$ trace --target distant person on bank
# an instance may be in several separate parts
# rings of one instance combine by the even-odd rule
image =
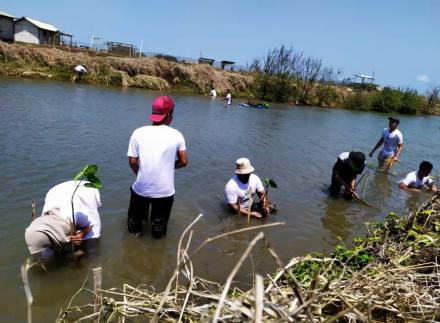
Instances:
[[[374,152],[383,144],[383,148],[378,155],[378,165],[380,169],[386,171],[396,162],[397,162],[403,148],[403,138],[402,134],[398,128],[399,123],[400,125],[400,120],[394,117],[389,117],[389,126],[383,130],[382,134],[379,140],[375,146],[369,154],[369,157],[373,157]]]
[[[87,72],[86,68],[82,65],[78,65],[74,68],[75,74],[75,80],[81,80],[82,76],[87,73]]]
[[[150,218],[152,236],[157,239],[165,237],[167,233],[167,226],[173,204],[175,191],[174,184],[174,170],[186,166],[188,161],[184,137],[179,131],[169,126],[173,120],[174,105],[173,100],[167,96],[159,96],[152,102],[152,113],[149,117],[153,124],[136,129],[131,136],[127,153],[130,166],[136,176],[136,180],[130,188],[131,194],[127,224],[128,231],[139,236],[142,231],[142,220]]]
[[[226,103],[229,107],[232,103],[232,98],[231,93],[229,88],[227,91],[226,97],[222,100],[227,102]]]
[[[46,195],[42,215],[34,220],[25,231],[25,239],[29,250],[31,254],[45,253],[45,251],[52,250],[57,252],[62,251],[65,246],[70,246],[71,242],[78,246],[83,245],[85,241],[89,240],[87,244],[100,237],[101,223],[98,209],[101,205],[99,190],[95,188],[87,187],[85,185],[87,181],[82,182],[76,191],[73,200],[73,204],[76,229],[73,233],[71,229],[72,215],[72,209],[71,200],[78,183],[77,181],[71,180],[57,185],[50,189]]]
[[[236,167],[235,174],[227,183],[225,189],[225,199],[228,206],[231,211],[237,214],[248,215],[249,199],[249,191],[252,197],[256,192],[260,200],[260,203],[251,204],[251,217],[260,218],[264,215],[268,215],[270,211],[264,187],[260,178],[256,175],[252,173],[254,170],[248,158],[241,158],[236,161]]]
[[[407,174],[405,178],[400,181],[399,186],[402,189],[413,191],[420,191],[424,189],[436,193],[438,192],[438,190],[430,176],[433,166],[430,162],[426,161],[422,161],[419,166],[419,170]]]
[[[356,176],[362,173],[366,165],[365,156],[362,152],[342,152],[338,157],[336,162],[333,167],[332,173],[331,184],[329,188],[329,192],[331,196],[337,197],[341,196],[341,189],[344,185],[344,191],[342,194],[343,198],[350,199],[354,197],[360,198],[355,191],[356,181]]]
[[[215,97],[216,99],[217,93],[215,89],[213,85],[210,92],[210,96],[214,99]]]

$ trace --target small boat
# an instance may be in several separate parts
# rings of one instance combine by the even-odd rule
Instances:
[[[252,104],[248,103],[239,103],[240,106],[255,108],[260,109],[268,109],[270,107],[269,104],[265,103]]]

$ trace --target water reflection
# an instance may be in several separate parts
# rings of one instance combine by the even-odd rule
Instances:
[[[330,233],[331,239],[334,242],[342,240],[342,241],[346,241],[350,235],[351,230],[353,223],[347,219],[347,212],[353,202],[352,201],[348,201],[342,198],[329,197],[324,200],[324,214],[321,219],[323,227]]]

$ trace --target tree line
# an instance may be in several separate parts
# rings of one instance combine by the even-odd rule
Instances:
[[[254,97],[261,101],[284,102],[294,102],[299,104],[325,106],[331,105],[353,109],[383,112],[395,112],[407,114],[430,114],[439,108],[439,88],[434,88],[428,91],[425,96],[421,96],[414,90],[409,88],[405,89],[386,87],[379,90],[375,84],[365,84],[365,86],[355,86],[346,80],[341,80],[342,73],[340,69],[326,66],[321,59],[306,55],[302,52],[297,51],[292,47],[282,46],[268,51],[264,57],[255,59],[250,66],[250,70],[254,77],[254,81],[251,90]]]

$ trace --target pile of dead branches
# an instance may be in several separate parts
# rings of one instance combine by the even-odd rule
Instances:
[[[146,319],[157,321],[182,321],[193,322],[204,321],[257,322],[270,321],[293,322],[299,321],[316,322],[371,322],[375,321],[392,322],[418,321],[431,322],[440,320],[440,198],[438,194],[402,218],[391,211],[383,223],[368,224],[365,237],[356,239],[351,249],[341,245],[336,247],[333,253],[327,256],[317,253],[293,259],[285,266],[263,232],[259,232],[251,241],[223,285],[194,276],[192,260],[199,250],[209,243],[245,231],[259,230],[283,223],[277,223],[251,227],[226,233],[206,240],[191,252],[192,229],[202,215],[196,218],[183,233],[179,242],[176,268],[165,290],[157,293],[149,286],[132,286],[125,284],[119,289],[91,291],[83,286],[71,300],[66,309],[59,314],[58,322],[82,321],[118,321]],[[272,276],[263,277],[257,273],[254,278],[254,288],[245,292],[231,286],[235,276],[257,243],[263,243],[280,269]],[[84,292],[93,293],[99,304],[72,306],[76,295]]]

